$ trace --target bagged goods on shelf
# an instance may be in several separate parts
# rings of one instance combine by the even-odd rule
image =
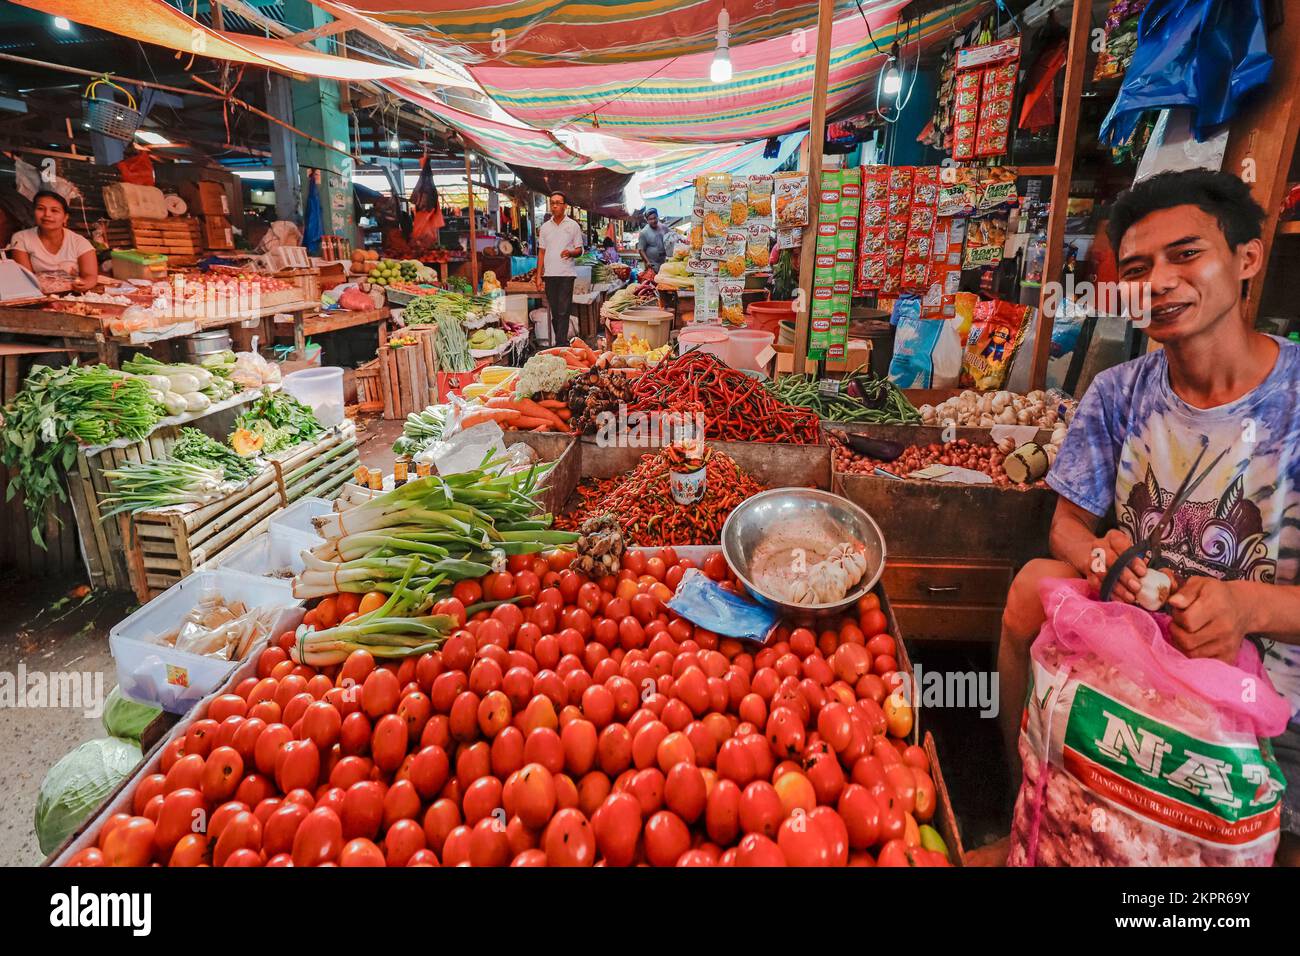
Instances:
[[[1084,581],[1048,580],[1040,588],[1048,618],[1032,648],[1032,679],[1019,747],[1025,771],[1014,814],[1009,865],[1184,865],[1271,865],[1278,844],[1283,777],[1262,739],[1279,735],[1286,728],[1290,708],[1270,683],[1254,645],[1244,641],[1235,667],[1213,659],[1190,659],[1168,641],[1168,618],[1130,605],[1089,600]]]

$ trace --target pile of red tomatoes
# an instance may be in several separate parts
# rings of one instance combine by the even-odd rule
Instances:
[[[436,653],[384,663],[359,650],[338,667],[317,670],[289,660],[292,633],[260,652],[256,674],[210,703],[204,716],[164,747],[159,771],[139,781],[130,809],[103,822],[96,845],[79,851],[73,865],[270,866],[592,866],[715,866],[947,865],[943,852],[921,847],[920,828],[935,812],[936,795],[924,750],[905,742],[912,729],[912,708],[891,689],[900,683],[895,645],[873,595],[834,630],[780,629],[761,649],[696,627],[662,606],[691,562],[667,550],[627,553],[620,574],[592,582],[567,567],[572,554],[512,558],[509,571],[460,585],[436,610],[458,616],[463,624]],[[703,573],[736,590],[720,553],[704,562]],[[522,596],[520,601],[464,617],[467,605]]]

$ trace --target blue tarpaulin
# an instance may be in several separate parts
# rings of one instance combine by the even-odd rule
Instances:
[[[1273,61],[1267,50],[1260,0],[1151,0],[1141,15],[1138,28],[1138,44],[1115,103],[1101,125],[1100,140],[1115,146],[1129,141],[1143,112],[1185,106],[1193,111],[1193,131],[1198,141],[1232,118],[1245,94],[1268,81]]]

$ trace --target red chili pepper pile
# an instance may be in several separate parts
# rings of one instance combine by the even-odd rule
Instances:
[[[820,420],[814,411],[786,404],[773,396],[760,381],[729,367],[708,353],[692,352],[664,363],[640,377],[632,389],[636,402],[629,410],[642,412],[665,411],[688,413],[700,408],[705,416],[706,437],[710,439],[815,445],[820,439]]]
[[[587,518],[604,513],[612,514],[619,524],[625,544],[648,545],[718,544],[723,525],[733,509],[743,501],[765,488],[740,468],[729,456],[714,449],[709,456],[706,468],[707,489],[702,500],[692,505],[680,505],[672,499],[669,487],[669,464],[663,453],[643,456],[639,467],[620,477],[602,480],[586,479],[576,490],[583,501],[577,508],[555,519],[555,528],[562,530],[576,530]]]

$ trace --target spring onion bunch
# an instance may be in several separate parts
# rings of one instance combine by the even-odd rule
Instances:
[[[478,469],[458,475],[421,477],[347,510],[315,518],[314,525],[325,541],[312,552],[304,552],[305,570],[293,583],[296,598],[318,597],[343,591],[361,592],[377,590],[395,593],[393,582],[408,577],[418,589],[430,583],[476,578],[503,567],[507,555],[534,553],[577,540],[577,533],[550,530],[551,515],[537,515],[539,507],[533,495],[549,466],[536,466],[516,473],[498,474],[502,462],[488,459]]]
[[[101,520],[123,512],[131,513],[189,503],[206,503],[228,494],[236,485],[226,481],[220,467],[208,467],[165,458],[138,463],[128,461],[122,468],[103,472],[110,482],[111,491],[101,497]]]
[[[373,611],[331,628],[320,630],[301,627],[289,655],[295,662],[320,667],[342,663],[354,651],[364,649],[377,658],[399,658],[418,655],[438,649],[456,626],[456,619],[448,615],[416,615],[431,603],[433,591],[447,579],[439,573],[430,577],[417,587],[414,576],[420,563],[418,559],[411,559],[385,604]]]

